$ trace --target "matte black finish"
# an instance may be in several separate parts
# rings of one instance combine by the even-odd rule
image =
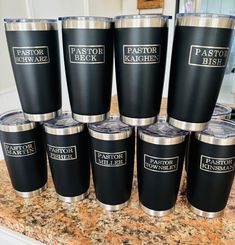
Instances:
[[[6,34],[11,62],[21,103],[24,112],[30,114],[42,114],[56,111],[61,108],[61,85],[60,62],[58,38],[58,32],[53,30],[49,31],[6,31]],[[40,45],[41,47],[38,53],[43,52],[43,55],[23,55],[21,51],[33,50],[35,51]],[[27,64],[23,63],[23,58],[27,58]],[[34,60],[34,64],[30,64],[30,58]],[[41,65],[39,59],[43,59]],[[21,57],[21,61],[17,59]]]
[[[137,162],[138,184],[139,199],[142,204],[146,207],[152,210],[157,211],[162,211],[170,209],[175,205],[179,188],[183,165],[186,144],[185,142],[174,145],[159,145],[148,143],[142,140],[138,136],[137,147]],[[178,157],[178,169],[174,171],[168,172],[162,172],[165,170],[160,170],[156,171],[150,170],[145,167],[145,155],[153,157],[160,158],[157,160],[165,160],[170,158],[174,158],[174,162],[176,161],[176,157]]]
[[[199,123],[208,122],[211,118],[218,97],[224,74],[226,66],[226,58],[222,56],[218,60],[215,56],[215,52],[211,57],[208,52],[212,48],[206,49],[207,55],[201,56],[204,50],[202,47],[200,54],[196,55],[196,46],[192,50],[191,59],[190,56],[190,49],[191,45],[200,46],[204,46],[215,47],[212,49],[216,51],[216,47],[230,47],[233,30],[229,29],[209,28],[196,27],[176,26],[175,33],[172,57],[168,98],[168,115],[178,120],[188,122]],[[194,64],[202,64],[203,60],[203,57],[209,59],[213,57],[215,64],[219,65],[221,61],[224,66],[216,67],[198,66]],[[230,52],[228,52],[226,57],[228,58]],[[193,65],[189,65],[189,61]]]
[[[44,186],[47,182],[47,173],[46,154],[44,146],[42,126],[39,126],[34,129],[23,132],[1,132],[1,142],[5,160],[13,187],[16,190],[22,192],[30,192],[38,189]],[[23,146],[29,145],[25,148],[25,152],[16,149],[14,150],[8,148],[8,154],[6,151],[6,147],[16,147],[16,144],[25,147]]]
[[[201,210],[209,212],[216,212],[220,211],[224,209],[227,203],[229,195],[232,185],[234,177],[234,160],[235,146],[222,146],[209,144],[199,141],[192,137],[190,147],[190,151],[188,168],[187,175],[188,176],[187,183],[187,197],[189,202],[195,207]],[[215,158],[233,158],[233,171],[222,173],[211,172],[205,171],[200,168],[200,163],[202,155]],[[219,166],[220,164],[216,165]]]
[[[88,133],[86,128],[86,130],[76,134],[66,135],[54,135],[46,133],[47,150],[50,167],[54,184],[56,191],[59,195],[67,197],[71,197],[78,196],[84,193],[89,189],[90,177],[89,149],[88,144]],[[67,147],[66,153],[57,152],[55,151],[60,151],[63,149],[60,147]]]
[[[101,202],[105,204],[112,205],[116,205],[121,204],[129,200],[131,193],[133,176],[134,156],[135,135],[134,131],[130,137],[122,140],[106,141],[96,139],[91,136],[91,160],[96,198]],[[126,163],[125,165],[113,167],[109,166],[102,166],[97,164],[95,158],[95,150],[100,152],[109,153],[116,153],[126,151]]]
[[[168,30],[165,26],[161,28],[119,28],[115,29],[115,54],[116,72],[117,86],[119,109],[121,115],[133,118],[145,118],[157,116],[160,110],[160,105],[161,101],[164,78],[167,43]],[[125,51],[124,45],[137,48],[141,47],[140,45],[147,45],[142,47],[151,47],[151,45],[161,45],[157,47],[160,60],[156,63],[152,62],[148,63],[148,62],[133,64],[133,62],[124,63],[126,57],[132,58],[141,57],[147,57],[147,54],[141,54],[137,55],[132,54],[124,57]],[[154,59],[156,52],[154,55],[148,54],[148,58],[152,57]],[[128,51],[126,51],[127,55]]]
[[[72,112],[81,115],[97,115],[109,112],[110,108],[112,85],[113,57],[113,29],[62,29],[65,64],[67,81],[69,95]],[[86,63],[78,63],[73,55],[69,51],[69,44],[78,51],[78,45],[82,45],[79,49],[82,53],[84,48],[86,48],[85,54],[83,53],[78,57],[90,60]],[[96,61],[92,64],[91,59],[91,54],[89,57],[89,46],[94,50],[90,52],[97,52],[93,49],[101,47],[103,54],[99,54],[95,56]]]

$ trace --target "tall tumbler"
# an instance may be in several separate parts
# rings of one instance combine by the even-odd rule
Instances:
[[[211,118],[221,86],[231,47],[234,23],[234,17],[225,15],[203,14],[179,14],[176,19],[176,25],[172,57],[168,98],[168,122],[172,125],[183,130],[194,131],[200,131],[206,128],[208,122]]]
[[[64,54],[67,82],[69,95],[73,118],[78,121],[85,123],[97,122],[105,119],[110,109],[112,82],[113,60],[113,26],[111,18],[97,17],[84,17],[65,17],[59,18],[62,22],[62,30]]]
[[[5,27],[8,46],[13,70],[21,104],[25,117],[31,121],[45,121],[53,118],[60,114],[61,104],[61,86],[60,63],[59,49],[57,25],[57,21],[48,19],[5,19]]]
[[[133,176],[134,156],[135,133],[133,128],[121,122],[118,117],[111,117],[102,122],[89,125],[89,130],[91,142],[91,149],[90,154],[93,176],[95,190],[97,201],[101,207],[109,211],[114,211],[119,210],[128,205],[131,193]]]
[[[225,105],[217,103],[215,107],[213,112],[212,119],[231,119],[232,109],[229,107]]]
[[[116,73],[118,100],[121,119],[124,123],[135,126],[140,126],[152,124],[156,121],[160,110],[164,77],[166,56],[168,32],[168,16],[148,15],[131,15],[129,16],[118,16],[115,20],[115,55]]]
[[[22,197],[32,197],[41,193],[47,186],[47,168],[46,153],[44,145],[43,132],[42,125],[26,120],[22,112],[17,110],[15,111],[10,111],[5,113],[0,116],[0,129],[1,143],[6,163],[12,184],[16,194]]]
[[[57,193],[60,200],[67,202],[79,201],[85,198],[89,194],[90,172],[89,152],[88,141],[88,134],[87,129],[84,124],[78,122],[72,119],[71,113],[65,112],[62,115],[45,123],[44,124],[46,135],[47,152],[54,184]]]
[[[155,124],[145,127],[140,127],[138,131],[137,154],[138,185],[139,198],[141,207],[148,215],[158,216],[163,216],[169,214],[174,210],[180,183],[185,153],[187,132],[174,128],[167,123],[163,117]]]
[[[187,183],[187,197],[191,210],[198,215],[209,218],[213,218],[221,216],[226,206],[233,182],[235,170],[235,122],[228,120],[213,120],[208,124],[208,128],[204,131],[195,133],[191,139],[191,143],[187,176],[188,176]]]

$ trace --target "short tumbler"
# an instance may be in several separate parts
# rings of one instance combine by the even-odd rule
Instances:
[[[25,117],[31,121],[43,121],[51,119],[55,117],[60,113],[61,105],[61,88],[60,61],[58,37],[57,24],[57,20],[35,19],[5,19],[5,27],[7,40],[11,62],[22,107]]]
[[[111,117],[102,122],[89,125],[89,131],[91,138],[91,150],[90,154],[92,166],[94,184],[97,201],[102,208],[111,211],[115,211],[127,206],[131,194],[133,174],[134,156],[135,134],[133,128],[121,122],[118,117]]]
[[[189,131],[200,131],[206,128],[208,121],[211,119],[220,89],[232,44],[233,30],[235,21],[234,17],[225,15],[203,14],[178,14],[173,47],[168,98],[168,122],[172,125],[181,129]]]
[[[10,111],[1,115],[0,118],[1,143],[6,163],[12,184],[16,194],[22,197],[32,197],[41,193],[47,186],[47,171],[46,152],[44,146],[43,133],[43,129],[41,125],[37,123],[27,121],[21,111]]]
[[[48,157],[50,165],[53,180],[56,191],[60,200],[67,202],[79,201],[85,198],[89,194],[90,172],[88,137],[88,133],[85,125],[72,119],[71,113],[65,112],[60,116],[45,123],[44,126],[46,133],[46,140]]]
[[[124,123],[135,126],[140,126],[152,124],[156,121],[160,110],[165,69],[168,32],[168,16],[148,15],[131,15],[129,16],[118,16],[115,20],[115,55],[116,73],[118,100],[121,119]]]
[[[235,169],[235,122],[228,120],[212,120],[208,125],[207,129],[199,133],[195,133],[191,139],[189,159],[188,169],[187,176],[188,174],[187,185],[187,196],[191,210],[197,214],[209,218],[213,218],[221,215],[227,203],[234,177]]]
[[[144,127],[140,127],[138,131],[137,154],[138,185],[139,198],[142,209],[148,214],[156,216],[163,216],[172,212],[174,208],[176,201],[180,183],[185,152],[187,132],[175,128],[171,126],[162,118],[157,121],[158,122],[150,126]]]
[[[65,17],[59,18],[62,22],[62,30],[64,54],[67,82],[69,95],[73,118],[78,121],[85,123],[97,122],[105,119],[110,109],[112,82],[113,60],[113,24],[111,18],[99,17],[85,17],[80,16],[76,17]]]

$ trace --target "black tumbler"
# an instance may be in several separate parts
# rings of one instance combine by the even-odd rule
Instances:
[[[225,105],[217,103],[215,107],[213,112],[212,119],[231,119],[232,109],[229,107]]]
[[[44,147],[43,132],[42,126],[38,123],[30,122],[24,118],[23,112],[17,110],[15,111],[10,111],[0,116],[0,125],[1,143],[6,163],[12,184],[16,194],[22,197],[32,197],[38,195],[47,188],[47,171],[46,152]]]
[[[168,122],[172,125],[183,130],[194,131],[200,131],[206,128],[208,122],[211,118],[219,93],[230,51],[233,37],[234,17],[225,15],[203,14],[179,14],[176,19],[176,25],[171,65],[168,99]]]
[[[25,117],[31,121],[44,121],[55,117],[60,113],[61,105],[61,86],[60,63],[57,23],[56,20],[37,19],[5,19],[5,27],[9,53],[21,104]]]
[[[45,123],[44,125],[46,136],[47,152],[54,185],[59,199],[66,202],[79,201],[83,199],[89,194],[90,172],[88,137],[87,126],[72,119],[71,113],[65,112],[60,116]]]
[[[194,134],[191,140],[188,169],[187,190],[187,196],[191,210],[198,215],[209,218],[214,218],[221,215],[226,206],[234,178],[235,168],[235,122],[228,120],[212,120],[208,125],[207,129],[199,133]]]
[[[131,15],[129,16],[118,16],[115,20],[115,57],[116,71],[117,89],[119,109],[121,115],[121,119],[124,123],[135,126],[140,126],[152,124],[156,121],[160,110],[164,78],[167,45],[168,33],[168,16],[148,15]]]
[[[175,128],[169,125],[164,118],[160,118],[155,124],[145,127],[140,127],[138,131],[137,154],[138,188],[140,204],[141,207],[147,214],[155,216],[163,216],[169,214],[174,210],[180,183],[184,159],[186,143],[185,139],[186,139],[187,132]]]
[[[91,149],[90,153],[94,184],[97,201],[101,207],[109,211],[114,211],[119,210],[128,205],[128,202],[130,198],[132,186],[134,159],[135,134],[133,128],[121,122],[117,116],[115,117],[110,117],[103,122],[88,125],[91,142]]]
[[[65,17],[59,18],[62,22],[63,47],[67,81],[69,95],[73,118],[78,121],[86,123],[96,122],[104,120],[109,112],[111,99],[112,85],[113,59],[113,26],[111,18],[97,17]]]

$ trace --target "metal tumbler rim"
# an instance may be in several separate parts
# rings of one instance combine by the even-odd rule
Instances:
[[[229,15],[217,14],[213,14],[193,13],[187,13],[181,14],[181,13],[176,16],[176,22],[177,26],[183,26],[200,27],[219,28],[224,28],[233,29],[235,25],[235,20],[234,16]]]
[[[196,139],[202,142],[209,144],[215,145],[219,145],[226,146],[235,145],[235,129],[234,131],[234,135],[232,135],[229,137],[224,137],[224,138],[213,136],[215,135],[209,135],[205,133],[203,132],[205,131],[200,132],[196,132],[194,135],[195,139]],[[233,121],[229,120],[224,120],[214,119],[210,121],[216,123],[218,123],[223,122],[225,124],[230,125],[235,127],[235,123]]]
[[[5,18],[4,20],[5,26],[5,30],[8,31],[44,31],[57,30],[58,28],[56,19],[39,19],[21,18],[15,18],[9,19],[11,18]]]
[[[168,21],[171,17],[170,16],[151,14],[146,14],[142,15],[126,15],[116,16],[114,19],[115,24],[115,28],[139,28],[150,27],[148,28],[155,27],[167,27],[168,25]]]
[[[20,114],[24,115],[22,111],[19,109],[15,110],[11,110],[4,113],[0,115],[0,131],[7,132],[19,132],[31,130],[37,127],[37,125],[35,122],[31,122],[26,120],[24,121],[26,122],[18,125],[14,125],[4,124],[4,118],[6,118],[12,115],[16,114]]]
[[[59,21],[62,21],[62,29],[108,29],[112,28],[113,19],[108,17],[98,16],[69,16],[65,17],[58,17]]]

